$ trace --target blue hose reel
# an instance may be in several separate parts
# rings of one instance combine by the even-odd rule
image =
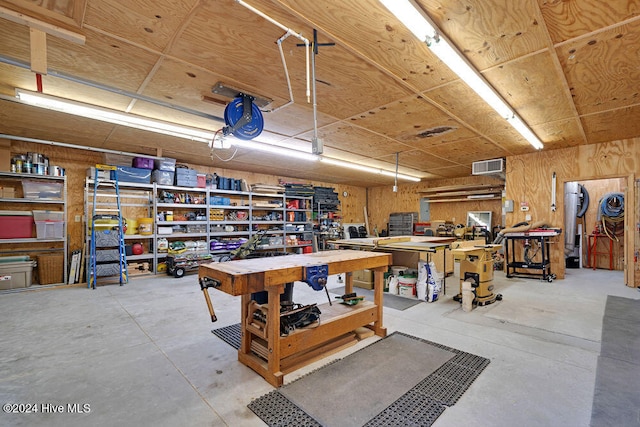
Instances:
[[[259,109],[253,102],[253,97],[245,94],[239,94],[239,96],[233,99],[226,107],[224,113],[224,118],[226,125],[223,129],[223,134],[226,136],[232,133],[237,139],[250,140],[260,135],[264,127],[264,123],[262,113]]]

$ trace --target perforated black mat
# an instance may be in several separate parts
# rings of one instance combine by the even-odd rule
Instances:
[[[388,426],[430,426],[445,411],[446,407],[454,405],[474,381],[490,363],[488,359],[426,340],[419,339],[399,332],[395,332],[457,354],[445,363],[372,419],[365,424],[367,427]],[[275,390],[249,403],[248,407],[269,426],[316,426],[321,425],[278,391]]]
[[[212,330],[211,332],[225,342],[233,347],[237,350],[239,349],[241,344],[240,339],[241,332],[239,323]]]

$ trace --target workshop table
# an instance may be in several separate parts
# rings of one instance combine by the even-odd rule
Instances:
[[[454,237],[416,236],[396,236],[392,237],[379,237],[359,238],[335,240],[330,243],[340,248],[356,249],[368,251],[385,252],[414,252],[427,254],[427,262],[431,262],[431,255],[439,251],[443,251],[443,294],[446,295],[446,278],[447,274],[446,251],[450,249],[451,243],[458,240]]]
[[[557,236],[561,233],[561,229],[552,228],[548,229],[535,229],[522,232],[515,232],[505,233],[505,252],[506,274],[507,278],[517,277],[524,278],[538,278],[544,281],[552,282],[557,276],[551,272],[551,259],[550,255],[551,249],[551,239]],[[535,262],[527,260],[524,254],[522,260],[517,260],[517,253],[515,245],[516,241],[522,242],[525,249],[530,246],[530,242],[536,242],[539,247],[541,253],[540,262]],[[540,273],[535,273],[536,269]]]
[[[199,281],[208,280],[213,282],[213,287],[228,294],[241,297],[241,344],[238,354],[238,360],[258,373],[272,385],[278,387],[283,384],[284,374],[290,372],[316,360],[354,341],[353,330],[365,326],[373,330],[375,334],[382,337],[386,336],[386,329],[383,325],[383,296],[384,274],[391,263],[391,254],[366,252],[350,250],[332,250],[314,253],[238,260],[229,262],[204,264],[199,267]],[[328,274],[332,275],[366,269],[374,270],[374,301],[364,301],[352,306],[337,303],[320,305],[320,322],[307,328],[297,329],[282,337],[280,331],[280,295],[284,292],[285,284],[307,279],[307,269],[324,265],[328,266]],[[264,330],[257,329],[252,325],[250,308],[257,303],[251,301],[251,293],[268,291],[267,313]],[[352,274],[346,274],[345,293],[351,293],[353,288]]]

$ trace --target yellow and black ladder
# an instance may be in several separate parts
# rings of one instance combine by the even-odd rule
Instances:
[[[89,276],[87,282],[89,288],[96,288],[98,277],[118,277],[120,286],[127,283],[128,277],[123,225],[117,169],[115,166],[97,164],[95,168],[93,201],[91,222],[90,257]]]

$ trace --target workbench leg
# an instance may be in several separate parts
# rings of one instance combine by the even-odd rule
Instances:
[[[345,294],[349,294],[353,292],[353,273],[351,272],[346,272],[345,275]]]
[[[376,335],[383,337],[387,336],[387,331],[383,324],[383,301],[384,279],[384,274],[388,267],[383,267],[374,269],[374,302],[376,305],[377,317],[377,321],[375,321],[372,328]]]
[[[248,307],[251,300],[251,294],[246,294],[241,296],[241,341],[239,351],[239,353],[248,354],[252,351],[250,349],[251,345],[251,335],[246,329],[247,320],[248,314]]]
[[[267,327],[268,349],[268,376],[267,381],[278,387],[282,385],[284,375],[281,371],[280,362],[281,355],[280,348],[280,294],[284,292],[284,285],[272,286],[268,287],[268,304]]]

